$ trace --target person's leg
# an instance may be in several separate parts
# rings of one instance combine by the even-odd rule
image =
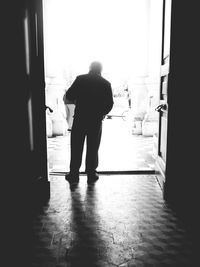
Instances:
[[[70,169],[70,173],[75,174],[75,175],[79,173],[79,170],[81,166],[82,160],[83,146],[84,148],[85,132],[84,125],[80,122],[76,120],[74,120],[71,133],[71,150]]]
[[[100,121],[101,122],[96,122],[91,125],[88,126],[87,133],[87,141],[86,160],[86,172],[89,174],[95,174],[96,170],[96,169],[98,166],[98,152],[101,140],[102,130],[102,122]]]

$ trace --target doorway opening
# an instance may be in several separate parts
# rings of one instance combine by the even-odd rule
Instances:
[[[48,156],[49,167],[51,172],[68,172],[70,157],[70,131],[71,123],[67,118],[66,108],[63,101],[63,95],[70,86],[77,75],[88,72],[88,68],[91,61],[98,60],[102,62],[103,66],[102,76],[109,80],[112,86],[114,99],[114,106],[103,122],[103,133],[99,153],[99,172],[148,171],[154,171],[155,157],[157,150],[158,114],[155,110],[159,101],[162,23],[162,1],[136,0],[121,1],[107,0],[96,1],[92,0],[77,0],[69,1],[43,0],[44,34],[44,51],[45,61],[46,103],[54,112],[50,112],[47,108],[47,122]],[[84,149],[82,165],[80,171],[84,171],[85,161],[85,151]]]

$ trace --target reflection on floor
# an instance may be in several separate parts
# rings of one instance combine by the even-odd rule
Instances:
[[[99,164],[98,171],[121,171],[144,170],[154,170],[153,143],[153,137],[147,137],[140,135],[132,135],[131,133],[130,124],[126,121],[124,121],[120,118],[116,118],[112,119],[107,119],[103,121],[103,128],[102,141],[100,146],[99,157]],[[48,158],[50,171],[55,172],[69,172],[70,150],[70,132],[65,136],[59,136],[52,138],[48,138]],[[82,165],[80,171],[85,171],[85,148],[83,154],[83,158]]]
[[[169,266],[173,267],[196,266],[192,264],[192,245],[189,233],[186,230],[181,222],[162,198],[162,193],[154,175],[101,175],[95,185],[87,185],[86,175],[81,176],[78,186],[74,188],[70,188],[69,184],[65,181],[64,176],[55,176],[51,175],[51,197],[49,202],[35,218],[33,223],[33,227],[35,235],[34,246],[34,254],[31,267],[110,267],[114,266],[123,267],[136,267],[145,266],[160,267]]]

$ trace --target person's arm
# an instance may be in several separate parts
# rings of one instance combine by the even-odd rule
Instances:
[[[104,115],[108,114],[112,109],[114,103],[113,98],[112,89],[110,83],[105,97],[104,110]]]
[[[75,104],[76,102],[77,95],[78,85],[78,77],[77,77],[70,87],[66,92],[64,95],[63,100],[65,104]]]
[[[64,95],[63,100],[65,104],[75,104],[75,101],[69,100],[70,99],[66,98],[66,95]]]

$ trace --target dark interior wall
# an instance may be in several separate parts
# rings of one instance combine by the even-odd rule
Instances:
[[[197,187],[199,160],[197,147],[199,142],[199,137],[198,133],[199,129],[199,98],[198,100],[199,81],[198,52],[199,48],[198,43],[198,25],[197,20],[198,16],[196,12],[197,6],[194,2],[190,3],[172,1],[171,39],[170,71],[169,78],[169,90],[168,94],[169,98],[168,119],[168,145],[167,168],[167,177],[165,189],[165,197],[173,206],[184,219],[191,229],[196,229],[198,209],[197,195],[198,197]]]

